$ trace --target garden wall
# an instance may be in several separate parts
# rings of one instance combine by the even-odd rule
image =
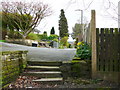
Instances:
[[[61,70],[63,74],[63,78],[66,79],[68,78],[66,77],[71,77],[84,78],[91,78],[91,70],[92,72],[91,67],[91,60],[73,60],[71,61],[63,61],[63,63],[61,67]]]
[[[29,51],[6,51],[2,52],[1,60],[2,62],[2,78],[1,76],[2,82],[2,87],[4,87],[8,85],[10,83],[16,79],[26,66],[27,62],[26,63],[27,60],[26,55],[27,57],[27,52]]]
[[[10,43],[21,44],[22,45],[23,44],[23,40],[21,39],[13,39],[15,40],[11,39],[6,39],[6,41]],[[26,39],[24,42],[25,45],[32,46],[32,42],[39,42],[36,40],[30,40]]]

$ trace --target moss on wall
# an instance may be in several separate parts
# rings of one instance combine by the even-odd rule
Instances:
[[[90,78],[91,76],[91,60],[81,60],[79,61],[72,61],[71,70],[71,76],[74,77],[79,77]]]
[[[81,77],[86,78],[91,78],[91,60],[73,60],[71,61],[65,61],[67,62],[64,61],[61,67],[61,70],[63,74],[63,78],[66,79],[68,78],[66,77],[79,77],[77,78]]]
[[[27,57],[27,52],[29,51],[4,51],[6,52],[2,52],[1,61],[2,59],[2,79],[1,77],[2,81],[2,87],[4,87],[8,84],[15,80],[24,69],[26,66],[27,62],[26,59],[27,61],[26,55]]]

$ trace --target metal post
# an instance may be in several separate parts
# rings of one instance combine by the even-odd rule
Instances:
[[[82,31],[83,36],[82,37],[84,42],[85,40],[85,38],[84,33],[85,35],[84,31],[83,18],[83,10],[79,9],[75,10],[76,11],[81,11],[81,19]]]
[[[83,21],[83,10],[81,10],[81,21],[82,29],[83,37],[82,35],[83,38],[84,43],[85,41],[85,34]]]
[[[81,24],[83,24],[83,10],[79,10],[81,11]]]

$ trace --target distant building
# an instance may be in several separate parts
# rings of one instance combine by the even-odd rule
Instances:
[[[118,28],[120,28],[120,0],[118,3]]]

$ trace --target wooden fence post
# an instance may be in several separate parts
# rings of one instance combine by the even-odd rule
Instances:
[[[96,41],[96,15],[95,10],[92,10],[91,13],[91,22],[90,27],[91,31],[90,29],[92,36],[92,78],[95,78],[96,74],[96,73],[97,65],[96,67],[97,59],[97,48],[96,44],[97,46]]]

